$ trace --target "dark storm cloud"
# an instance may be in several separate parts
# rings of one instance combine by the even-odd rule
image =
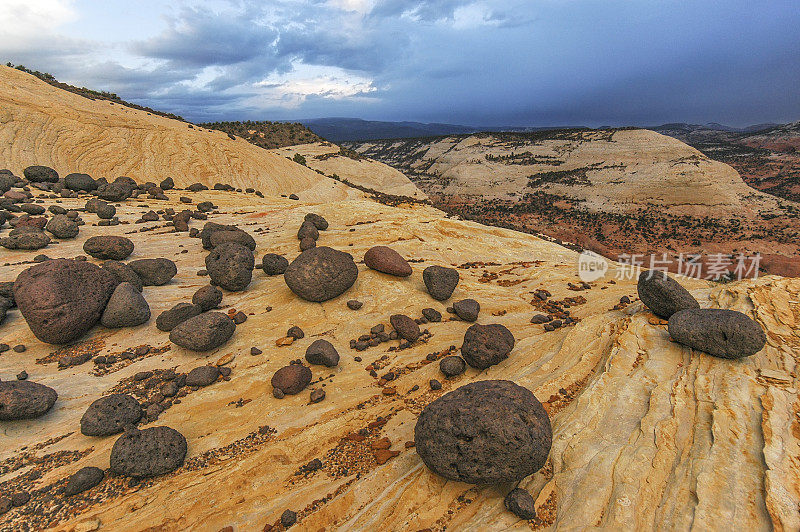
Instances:
[[[61,76],[192,118],[295,118],[321,116],[355,116],[372,119],[439,121],[480,125],[647,124],[670,121],[747,123],[800,119],[800,12],[794,0],[764,0],[756,5],[746,0],[698,0],[677,2],[665,0],[350,0],[196,1],[167,18],[164,32],[122,46],[141,66],[124,68],[110,58],[91,62],[82,57],[78,39],[63,36],[63,46],[23,47],[15,52]],[[281,97],[281,85],[302,78],[304,94]],[[370,82],[369,90],[338,90],[347,78]],[[88,43],[84,55],[103,56],[96,44]],[[336,77],[320,80],[320,91],[308,91],[319,75]],[[330,70],[310,73],[303,65]]]

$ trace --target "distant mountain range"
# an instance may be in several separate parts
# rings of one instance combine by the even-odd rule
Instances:
[[[441,123],[427,123],[408,121],[373,121],[354,118],[332,117],[328,118],[307,119],[298,121],[320,136],[333,142],[362,141],[398,138],[432,137],[459,134],[468,134],[485,131],[526,132],[556,129],[589,129],[584,126],[525,127],[515,126],[475,126]],[[678,137],[704,131],[717,131],[733,133],[750,133],[775,127],[779,124],[767,123],[738,128],[713,122],[705,124],[671,123],[650,127],[643,127],[671,136]]]
[[[297,120],[316,134],[332,142],[361,141],[398,138],[432,137],[459,134],[469,134],[484,131],[500,131],[527,132],[561,128],[549,127],[479,126],[472,126],[438,123],[426,123],[407,121],[398,122],[386,121],[371,121],[354,118],[333,118]]]

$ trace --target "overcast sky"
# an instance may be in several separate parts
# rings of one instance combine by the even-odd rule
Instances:
[[[651,125],[676,121],[702,123],[714,121],[733,125],[800,120],[800,3],[796,0],[313,0],[228,1],[218,0],[153,1],[149,0],[0,0],[0,59],[47,72],[68,83],[116,92],[123,98],[199,121],[226,119],[278,120],[335,116],[480,125]]]

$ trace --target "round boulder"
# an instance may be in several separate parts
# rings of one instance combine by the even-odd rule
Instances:
[[[199,306],[203,312],[216,308],[221,304],[223,297],[222,291],[211,285],[207,285],[197,290],[192,297],[192,304]]]
[[[187,451],[187,443],[185,438],[180,432],[165,426],[159,426],[138,430],[130,430],[119,437],[112,448],[110,459],[111,471],[116,474],[140,478],[152,477],[168,473],[180,467],[184,462]]]
[[[37,250],[46,247],[51,241],[50,237],[46,235],[43,231],[36,227],[28,226],[24,226],[16,228],[10,232],[8,237],[0,238],[0,245],[8,249],[17,250]]]
[[[441,359],[440,364],[440,369],[445,376],[452,377],[463,374],[466,368],[466,363],[462,357],[454,355],[450,355]]]
[[[204,365],[193,369],[187,374],[185,385],[190,386],[204,387],[212,384],[217,380],[220,374],[220,370],[215,366]]]
[[[37,165],[33,166],[30,166],[24,169],[23,172],[24,177],[29,181],[33,183],[42,182],[56,183],[59,179],[58,173],[50,167]]]
[[[358,269],[351,255],[325,246],[321,246],[304,251],[289,265],[284,274],[285,282],[294,293],[303,299],[314,302],[322,302],[335,298],[349,289],[356,281],[358,274]]]
[[[66,344],[81,337],[98,322],[118,282],[111,274],[95,265],[87,262],[65,259],[53,259],[28,268],[18,275],[14,285],[14,296],[18,307],[34,335],[43,342],[54,344]]]
[[[468,384],[448,393],[426,406],[418,418],[415,428],[415,449],[427,467],[444,478],[475,484],[515,482],[539,470],[546,462],[552,444],[552,432],[548,416],[542,405],[530,391],[509,381],[491,380]]]
[[[515,339],[512,333],[505,326],[498,324],[483,325],[475,324],[467,328],[461,350],[462,356],[471,367],[478,369],[485,369],[506,359],[513,348],[515,343]]]
[[[286,270],[289,264],[288,260],[283,256],[273,253],[267,253],[262,260],[262,268],[266,275],[273,276],[283,274]]]
[[[79,227],[76,221],[63,214],[59,214],[52,217],[46,224],[45,229],[59,239],[71,239],[78,235]]]
[[[410,342],[416,341],[419,337],[421,333],[419,326],[415,321],[406,315],[398,314],[390,316],[390,323],[400,337]]]
[[[305,239],[310,238],[316,241],[319,237],[319,232],[313,223],[306,221],[301,225],[298,231],[297,235],[297,239],[301,241]]]
[[[326,219],[320,215],[313,213],[309,213],[304,216],[304,221],[310,222],[319,230],[326,230],[329,225]]]
[[[504,506],[511,512],[519,518],[527,520],[535,518],[536,516],[535,500],[528,491],[520,488],[515,488],[508,493],[504,500]]]
[[[111,260],[104,262],[101,266],[101,268],[113,275],[117,281],[131,283],[137,290],[141,292],[143,288],[143,284],[141,279],[135,271],[127,265],[118,261]]]
[[[306,359],[310,364],[323,365],[327,367],[334,367],[338,365],[340,359],[340,355],[333,345],[328,341],[324,339],[317,339],[307,348],[305,356]]]
[[[105,260],[109,259],[114,260],[122,260],[128,257],[134,251],[134,245],[132,241],[125,237],[113,235],[91,236],[84,244],[83,248],[86,253],[91,256],[98,259]]]
[[[234,230],[220,230],[212,232],[209,239],[212,249],[217,247],[225,243],[236,243],[244,246],[253,251],[256,247],[256,243],[253,237],[246,232],[240,229],[236,229]]]
[[[364,256],[364,261],[367,267],[374,270],[391,275],[401,277],[406,277],[412,274],[412,269],[408,262],[396,251],[386,246],[374,246],[367,251]]]
[[[128,394],[113,394],[99,398],[91,404],[82,417],[80,422],[81,428],[81,433],[87,436],[106,436],[120,433],[124,431],[126,427],[135,425],[143,416],[142,408],[137,400]]]
[[[144,286],[161,286],[169,282],[177,273],[177,265],[172,261],[165,258],[154,258],[150,259],[140,259],[129,262],[128,265],[140,278]]]
[[[157,329],[165,332],[169,332],[181,323],[193,317],[197,316],[202,313],[202,308],[198,304],[179,303],[171,308],[161,313],[156,319],[156,325]]]
[[[478,317],[480,309],[479,303],[473,299],[464,299],[453,303],[453,309],[455,313],[461,320],[469,322],[475,322]]]
[[[427,267],[423,271],[423,281],[430,295],[436,300],[443,301],[450,298],[458,283],[460,278],[459,273],[456,269],[435,265]]]
[[[9,420],[32,419],[40,417],[50,410],[58,398],[56,391],[49,387],[41,384],[25,380],[18,380],[14,381],[0,381],[0,420]]]
[[[117,286],[112,294],[102,315],[101,320],[102,325],[109,328],[134,327],[146,323],[150,318],[151,314],[149,306],[147,302],[138,289],[130,283],[126,282],[122,282]]]
[[[230,339],[236,328],[232,320],[225,314],[218,312],[208,312],[186,320],[173,328],[169,335],[170,341],[183,348],[199,352],[212,350],[222,345]]]
[[[244,291],[252,280],[252,274],[255,261],[252,251],[243,245],[232,242],[226,242],[213,248],[205,259],[206,268],[212,283],[230,291]],[[222,233],[217,231],[214,235]]]
[[[671,337],[681,344],[720,358],[736,359],[750,356],[760,351],[766,345],[766,335],[760,324],[741,312],[724,309],[685,309],[675,313],[669,318],[668,329]]]
[[[104,477],[104,471],[97,467],[83,467],[70,477],[65,488],[65,496],[72,496],[90,489],[101,483]]]
[[[82,191],[86,192],[94,190],[97,188],[97,184],[93,178],[87,174],[83,173],[70,173],[64,177],[64,185],[67,189],[75,191]]]
[[[699,308],[699,304],[693,296],[675,280],[670,277],[664,272],[656,270],[650,270],[641,272],[638,280],[637,289],[640,300],[656,315],[664,319],[669,319],[675,312],[686,309]]]
[[[298,364],[291,364],[280,369],[272,376],[271,383],[274,388],[281,390],[284,394],[291,395],[299,393],[309,384],[312,378],[312,373],[308,367]]]

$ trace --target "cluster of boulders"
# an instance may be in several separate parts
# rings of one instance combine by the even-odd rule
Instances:
[[[650,270],[641,273],[637,285],[638,295],[643,304],[657,316],[668,321],[668,331],[673,340],[688,347],[720,358],[735,359],[747,357],[759,352],[766,345],[766,334],[760,324],[742,312],[725,309],[701,308],[697,300],[675,280],[662,271]]]

